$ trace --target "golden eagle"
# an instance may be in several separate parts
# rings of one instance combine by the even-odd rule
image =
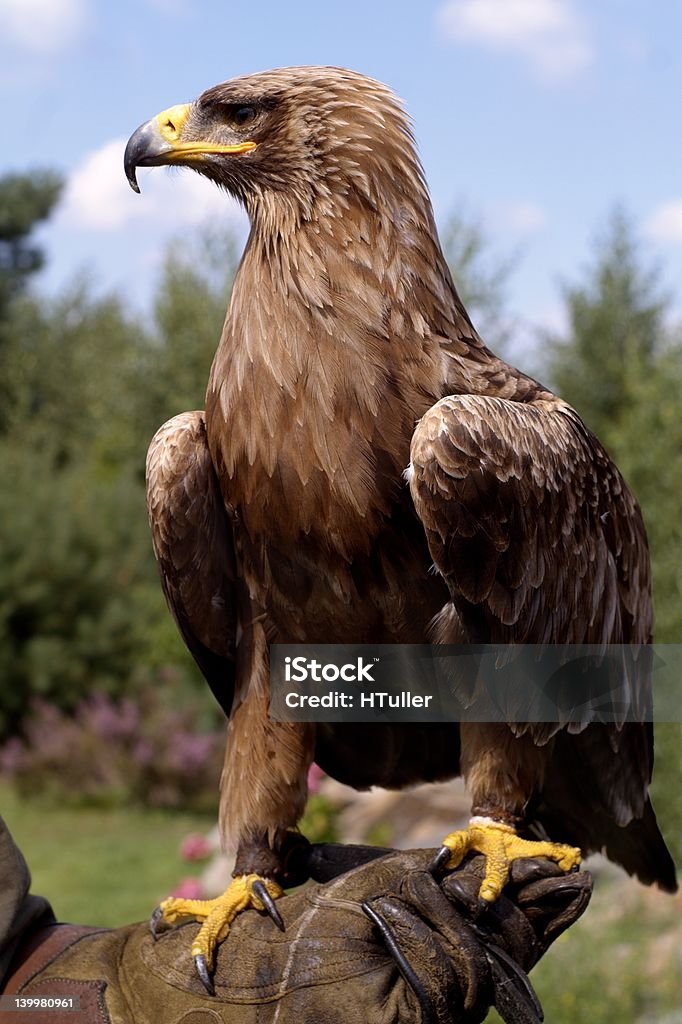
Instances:
[[[445,839],[452,867],[472,847],[490,855],[482,899],[496,899],[512,858],[544,852],[568,870],[585,851],[601,850],[645,882],[675,889],[675,872],[648,798],[653,756],[650,724],[590,725],[578,732],[531,725],[520,735],[503,724],[286,724],[269,719],[269,643],[651,643],[652,613],[647,542],[639,508],[611,459],[571,406],[485,348],[458,296],[438,240],[431,204],[407,116],[390,89],[353,71],[303,66],[245,76],[211,88],[190,104],[170,108],[137,129],[126,147],[126,173],[136,190],[135,167],[165,164],[189,166],[240,199],[252,226],[208,383],[205,411],[182,413],[161,427],[151,443],[147,461],[149,514],[164,591],[181,633],[229,718],[220,803],[222,833],[238,839],[235,880],[223,897],[208,903],[166,900],[160,909],[167,922],[189,913],[206,920],[192,949],[203,977],[235,913],[246,905],[269,906],[275,917],[289,835],[305,809],[307,773],[313,759],[335,778],[357,787],[397,787],[464,774],[472,797],[472,826]],[[532,844],[516,835],[518,824],[543,830],[561,843]]]

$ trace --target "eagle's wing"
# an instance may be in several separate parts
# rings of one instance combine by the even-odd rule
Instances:
[[[652,613],[646,538],[639,508],[610,458],[571,408],[552,396],[527,404],[480,396],[454,396],[439,401],[418,423],[411,446],[410,488],[436,566],[448,584],[462,637],[478,643],[647,644],[652,638]],[[647,881],[657,878],[665,888],[675,888],[674,868],[657,827],[647,794],[653,763],[652,724],[627,721],[622,724],[594,724],[574,735],[556,726],[531,725],[525,730],[541,744],[556,733],[542,795],[529,817],[565,841],[578,843],[585,850],[608,847],[608,854]]]
[[[649,643],[652,635],[652,613],[646,536],[638,506],[608,455],[571,408],[552,396],[528,404],[497,398],[465,395],[445,398],[432,407],[417,425],[411,445],[411,491],[435,564],[448,584],[456,608],[471,639],[477,642],[547,644]]]
[[[197,411],[181,414],[168,421],[155,434],[148,451],[146,472],[148,509],[154,549],[167,602],[184,641],[208,682],[216,698],[228,715],[233,704],[237,613],[236,570],[231,527],[226,513],[207,444],[204,413]]]

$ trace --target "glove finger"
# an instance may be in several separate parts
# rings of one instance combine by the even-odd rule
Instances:
[[[394,853],[392,849],[388,848],[374,847],[357,844],[323,843],[311,844],[305,854],[305,865],[309,877],[318,882],[324,883],[346,872],[385,856]]]
[[[592,878],[586,871],[557,878],[548,878],[530,884],[520,890],[516,897],[519,907],[533,927],[543,954],[559,935],[574,923],[586,910],[592,894]]]
[[[518,888],[539,880],[556,878],[565,876],[565,872],[554,862],[546,858],[521,858],[512,862],[510,873],[510,886]]]
[[[429,872],[411,872],[405,879],[401,888],[409,901],[430,924],[445,941],[448,954],[455,967],[463,997],[463,1004],[466,1011],[471,1012],[478,1006],[489,1006],[492,995],[488,960],[479,938],[471,923],[462,917],[443,892],[440,886]]]
[[[479,855],[470,855],[459,869],[447,875],[441,880],[441,884],[450,899],[460,904],[469,915],[475,916],[478,908],[478,898],[480,886],[485,874],[486,861],[484,857]],[[512,862],[508,887],[513,895],[519,889],[533,882],[547,879],[566,878],[565,872],[555,863],[545,858],[522,858]]]
[[[559,935],[574,923],[586,909],[592,893],[592,879],[588,872],[566,874],[555,864],[544,858],[518,860],[512,866],[508,898],[504,895],[482,915],[478,915],[479,862],[477,857],[468,862],[464,868],[447,876],[441,883],[444,892],[464,914],[472,919],[476,933],[496,936],[495,941],[528,971]]]
[[[408,908],[401,899],[391,896],[382,896],[363,903],[362,908],[378,930],[387,949],[407,984],[416,997],[421,1011],[421,1024],[453,1024],[458,1009],[462,1007],[462,993],[448,956],[430,927]]]
[[[537,961],[541,955],[536,932],[522,910],[503,894],[496,902],[481,912],[479,896],[480,880],[477,873],[465,870],[454,872],[443,880],[442,889],[445,897],[454,904],[454,908],[470,920],[470,927],[484,947],[491,942],[502,948],[525,969],[529,970]]]

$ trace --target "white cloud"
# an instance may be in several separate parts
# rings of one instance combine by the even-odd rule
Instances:
[[[86,157],[82,164],[73,171],[69,177],[62,202],[58,211],[60,221],[69,226],[99,231],[115,230],[123,226],[127,220],[135,216],[135,196],[128,186],[123,170],[123,154],[125,147],[125,139],[114,139]]]
[[[446,0],[437,15],[440,24],[447,35],[456,42],[472,42],[503,52],[516,53],[526,58],[543,76],[556,78],[568,76],[584,68],[592,60],[592,51],[585,27],[568,0]]]
[[[130,189],[123,170],[123,156],[127,140],[120,138],[108,142],[87,156],[69,177],[64,196],[57,213],[57,220],[62,226],[97,232],[112,232],[131,224],[151,221],[168,228],[170,233],[187,224],[200,223],[214,217],[237,219],[236,203],[209,181],[188,170],[170,174],[166,168],[156,168],[139,175],[142,197]]]
[[[86,0],[0,0],[0,26],[2,33],[24,49],[43,54],[58,51],[65,48],[77,38],[85,24],[87,17]]]
[[[656,207],[644,223],[644,232],[654,241],[666,244],[682,244],[682,199],[665,202]]]

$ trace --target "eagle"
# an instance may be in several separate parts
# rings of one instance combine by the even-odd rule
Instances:
[[[648,547],[640,509],[613,461],[571,406],[487,349],[460,300],[443,253],[409,118],[391,89],[356,72],[332,67],[294,67],[241,76],[209,89],[192,103],[171,107],[136,129],[125,150],[125,171],[137,192],[136,167],[166,165],[192,168],[238,199],[249,214],[250,230],[208,382],[204,411],[182,412],[158,429],[147,455],[147,508],[165,597],[184,640],[229,718],[220,800],[221,831],[237,843],[234,878],[226,893],[212,901],[164,900],[156,914],[166,925],[189,915],[203,922],[191,950],[207,988],[215,953],[237,912],[254,905],[281,923],[276,905],[307,794],[306,779],[313,760],[335,778],[357,788],[406,786],[463,775],[473,802],[470,826],[445,837],[439,863],[451,869],[472,849],[488,857],[481,901],[497,900],[515,858],[543,855],[570,871],[585,853],[600,850],[644,881],[674,891],[676,876],[648,796],[653,760],[652,727],[647,723],[587,724],[583,728],[509,723],[310,723],[274,721],[268,716],[270,643],[650,644],[653,624]]]

